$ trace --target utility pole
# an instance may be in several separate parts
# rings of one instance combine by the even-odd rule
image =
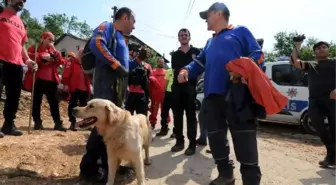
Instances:
[[[113,10],[113,15],[111,16],[113,19],[113,21],[118,10],[119,9],[115,6],[114,5],[111,9]]]

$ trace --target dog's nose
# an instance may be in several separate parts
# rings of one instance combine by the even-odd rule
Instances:
[[[76,107],[72,109],[72,115],[75,116],[76,116],[77,112],[78,112],[78,108]]]

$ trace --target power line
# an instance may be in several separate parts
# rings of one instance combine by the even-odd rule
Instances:
[[[184,19],[182,23],[182,28],[184,25],[186,20],[189,13],[190,8],[192,3],[192,0],[189,0],[189,2],[186,12]]]

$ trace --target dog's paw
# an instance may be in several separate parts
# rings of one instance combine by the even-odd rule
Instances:
[[[152,165],[150,164],[152,163],[150,159],[145,159],[144,162],[144,164],[148,166],[148,165]]]

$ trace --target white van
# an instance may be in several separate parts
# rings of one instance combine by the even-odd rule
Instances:
[[[280,112],[277,114],[267,116],[267,118],[261,121],[267,121],[281,123],[296,125],[302,126],[305,132],[311,134],[315,133],[315,129],[312,126],[309,118],[307,114],[308,106],[308,86],[307,73],[303,71],[292,66],[289,61],[278,61],[276,62],[270,62],[266,63],[263,69],[272,82],[275,88],[288,97],[289,101],[288,105]],[[197,104],[200,106],[204,96],[203,91],[203,81],[199,81],[197,88],[198,95],[197,96]]]

